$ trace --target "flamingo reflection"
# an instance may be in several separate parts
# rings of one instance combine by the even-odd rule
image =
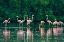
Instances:
[[[23,41],[24,37],[24,31],[23,30],[19,30],[17,33],[17,39],[22,39]]]

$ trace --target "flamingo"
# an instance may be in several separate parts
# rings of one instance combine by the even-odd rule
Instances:
[[[44,24],[46,22],[42,21],[41,20],[41,24]]]
[[[18,20],[18,18],[20,17],[16,16],[17,18],[17,23],[18,21],[21,25],[24,21],[25,20]]]
[[[9,20],[4,20],[3,24],[4,23],[10,23],[10,18],[7,19]]]
[[[30,20],[30,17],[29,20],[27,19],[27,25],[30,25],[30,23],[33,21],[33,17],[34,15],[32,15],[32,20]],[[27,17],[28,18],[28,17]],[[30,26],[29,27],[30,27]]]
[[[61,21],[59,21],[59,23],[61,26],[62,28],[63,22]]]
[[[24,20],[18,20],[19,16],[15,16],[17,17],[17,22],[19,22],[19,28],[21,23],[23,27]],[[22,27],[22,29],[23,29],[23,28]]]
[[[49,20],[46,21],[50,24],[49,25],[53,23]]]
[[[58,28],[59,22],[57,22],[56,18],[54,23],[53,21],[53,26],[54,24],[56,28],[56,24]]]
[[[47,29],[47,39],[48,41],[48,37],[51,35],[51,31],[50,27],[48,31]],[[47,22],[49,23],[49,27],[51,23],[52,24],[53,23],[49,20],[48,19],[48,15],[46,15],[47,17]]]
[[[9,20],[4,20],[3,24],[4,22],[5,24],[5,31],[4,29],[3,34],[7,42],[7,39],[10,39],[10,31],[9,31],[6,29],[7,23],[10,23],[10,18],[7,19]]]
[[[40,27],[41,26],[46,22],[42,21],[40,23],[42,24],[39,24],[39,27],[40,35],[43,36],[44,36],[44,28],[42,27]]]
[[[17,38],[19,39],[19,38],[22,38],[23,39],[24,36],[24,31],[23,30],[20,30],[20,28],[19,28],[19,31],[17,32]],[[23,26],[24,20],[18,20],[19,17],[18,16],[16,16],[17,17],[17,22],[19,22],[19,27],[20,27],[20,24],[22,24]],[[23,29],[23,28],[22,29]]]
[[[27,28],[27,36],[31,37],[31,33],[30,28]],[[29,24],[33,21],[29,19],[28,21],[27,19],[27,25],[31,25]]]
[[[28,39],[32,37],[32,42],[33,42],[33,34],[30,29],[30,28],[27,28],[27,42],[28,42]],[[30,24],[33,20],[33,16],[35,15],[32,15],[32,19],[31,21],[29,17],[29,21],[27,18],[27,25],[30,27]]]
[[[27,25],[28,25],[33,21],[29,19],[28,21],[27,19]]]
[[[5,24],[5,28],[7,25],[7,23],[10,23],[10,18],[7,19],[9,20],[4,20],[3,24],[4,22]]]
[[[27,25],[29,25],[33,20],[34,15],[32,15],[32,20],[30,20],[30,17],[29,20],[27,19]],[[28,18],[28,17],[27,18]]]

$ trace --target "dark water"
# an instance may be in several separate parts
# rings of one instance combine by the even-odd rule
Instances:
[[[25,27],[23,29],[21,29],[21,31],[18,29],[19,27],[7,27],[7,32],[4,30],[5,27],[0,27],[0,42],[64,42],[64,30],[62,26],[61,28],[54,28],[52,29],[52,28],[48,29],[46,32],[44,28],[37,30],[36,29],[28,29]],[[30,32],[28,35],[30,36],[27,36],[27,30],[28,30],[28,32]],[[6,32],[4,35],[4,32]],[[7,33],[7,32],[9,32]],[[21,33],[21,32],[23,32]],[[20,28],[21,28],[21,27]],[[19,32],[19,33],[18,32]],[[19,34],[20,33],[20,34]],[[7,36],[6,36],[7,35]]]

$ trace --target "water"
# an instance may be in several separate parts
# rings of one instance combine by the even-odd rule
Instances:
[[[25,28],[23,28],[23,30],[21,31],[23,34],[20,35],[18,33],[19,32],[19,29],[18,29],[19,27],[7,27],[7,31],[10,32],[10,35],[7,36],[7,37],[4,37],[3,31],[4,31],[4,27],[0,27],[0,42],[64,42],[64,33],[63,33],[64,31],[63,31],[64,29],[63,28],[53,28],[53,33],[51,27],[48,32],[45,32],[44,28],[42,32],[43,32],[41,36],[41,31],[35,29],[34,31],[33,29],[29,29],[29,32],[31,32],[28,34],[29,36],[27,36],[27,28],[25,27]],[[48,36],[47,33],[48,33]],[[7,38],[7,41],[6,41]],[[30,33],[32,33],[30,34]],[[9,37],[11,37],[9,38]],[[23,32],[22,31],[23,31]],[[44,32],[43,31],[44,31]]]

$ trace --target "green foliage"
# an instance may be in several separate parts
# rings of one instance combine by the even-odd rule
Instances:
[[[17,15],[21,18],[23,19],[24,14],[30,15],[29,16],[30,19],[31,17],[31,15],[34,14],[35,15],[34,18],[36,20],[46,20],[46,15],[49,15],[49,20],[54,21],[55,19],[64,21],[64,13],[63,15],[64,11],[64,0],[0,0],[0,21],[3,21],[3,19],[6,19],[10,17],[12,19],[10,20],[15,20]]]
[[[49,0],[39,0],[39,1],[42,5],[46,5],[49,4]]]

